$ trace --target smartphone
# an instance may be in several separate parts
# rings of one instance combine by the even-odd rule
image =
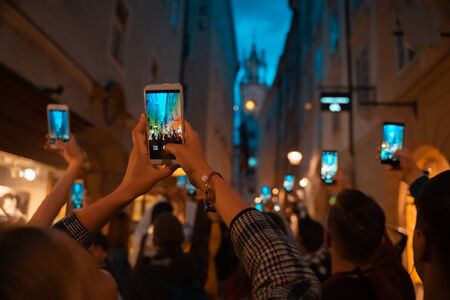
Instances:
[[[335,177],[337,173],[338,169],[338,152],[333,150],[324,150],[323,152],[322,150],[321,167],[321,178],[324,183],[329,184],[334,184],[335,182]]]
[[[71,197],[71,204],[73,209],[81,209],[83,205],[84,195],[84,184],[83,180],[76,180],[72,186],[70,199]]]
[[[404,133],[404,129],[405,125],[403,123],[399,123],[385,122],[383,128],[383,138],[381,146],[380,157],[381,163],[384,164],[399,165],[399,160],[394,158],[393,156],[396,151],[403,149]]]
[[[295,182],[295,177],[292,175],[286,175],[284,178],[283,186],[284,188],[287,192],[291,192],[294,188]]]
[[[261,189],[261,197],[264,202],[265,202],[271,199],[272,195],[271,190],[269,186],[262,186]]]
[[[147,136],[149,153],[152,164],[176,164],[175,157],[163,149],[166,144],[171,143],[175,143],[182,144],[184,139],[183,110],[183,88],[181,84],[177,83],[171,84],[152,84],[148,85],[144,88],[145,108],[147,123]]]
[[[47,104],[47,110],[48,128],[50,140],[50,146],[54,148],[54,145],[57,139],[66,142],[70,139],[69,116],[69,109],[67,105],[61,104]]]

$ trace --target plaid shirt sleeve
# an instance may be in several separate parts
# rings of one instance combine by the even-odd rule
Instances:
[[[92,244],[92,239],[91,235],[84,226],[77,218],[74,214],[72,214],[62,219],[53,225],[53,227],[63,231],[69,236],[74,239],[84,247],[87,248]]]
[[[320,299],[320,285],[312,270],[307,267],[300,253],[295,241],[288,239],[280,229],[262,214],[254,209],[246,209],[236,216],[230,225],[231,237],[236,253],[243,264],[252,281],[252,295],[254,299]]]

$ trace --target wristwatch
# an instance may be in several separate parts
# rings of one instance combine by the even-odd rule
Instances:
[[[217,172],[212,171],[209,175],[202,175],[201,179],[204,185],[203,188],[204,194],[205,192],[204,209],[205,213],[210,212],[216,212],[215,206],[214,205],[215,201],[215,197],[213,193],[211,193],[211,180],[214,176],[218,176],[223,179],[222,175],[218,172]]]

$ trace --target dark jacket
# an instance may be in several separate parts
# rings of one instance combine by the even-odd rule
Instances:
[[[135,269],[132,273],[129,288],[128,299],[132,300],[143,299],[172,299],[174,287],[180,288],[196,286],[202,290],[207,276],[209,250],[208,245],[210,230],[210,223],[202,210],[202,206],[198,205],[193,235],[191,241],[191,247],[189,253],[183,253],[181,248],[162,251],[158,252],[154,257],[142,257],[137,263]],[[190,299],[187,295],[184,299]]]

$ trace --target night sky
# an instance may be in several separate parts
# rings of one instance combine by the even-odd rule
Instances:
[[[268,66],[266,82],[271,84],[275,76],[279,58],[283,50],[286,36],[289,29],[291,18],[291,11],[288,6],[288,0],[232,0],[233,6],[239,58],[242,61],[244,53],[246,58],[251,50],[253,36],[257,46],[260,50],[264,49],[266,53],[266,58]]]

